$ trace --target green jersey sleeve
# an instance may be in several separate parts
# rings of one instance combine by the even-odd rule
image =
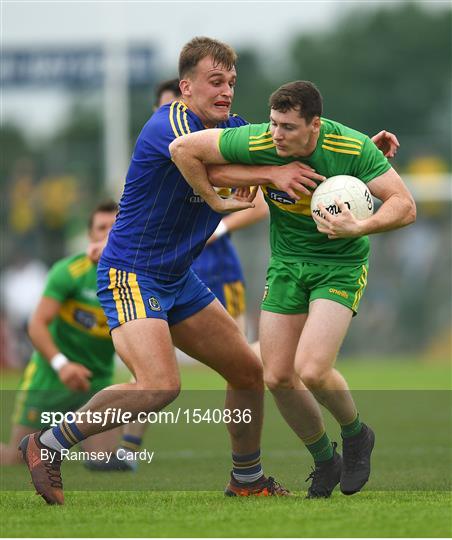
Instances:
[[[70,297],[76,285],[75,281],[68,268],[68,261],[66,258],[55,263],[48,274],[46,285],[43,294],[44,297],[49,297],[61,302]]]
[[[376,146],[370,138],[366,136],[360,158],[356,163],[357,170],[355,171],[354,175],[366,183],[383,174],[391,168],[391,165],[388,160]]]
[[[268,122],[263,124],[251,124],[236,128],[227,128],[222,131],[219,142],[219,149],[223,157],[229,162],[234,163],[252,164],[256,161],[253,155],[254,151],[270,144],[273,148]]]

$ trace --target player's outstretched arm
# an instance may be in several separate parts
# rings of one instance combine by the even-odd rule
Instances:
[[[232,212],[248,208],[254,207],[253,202],[234,199],[223,199],[219,197],[209,180],[206,163],[215,163],[222,164],[226,163],[218,148],[218,143],[221,131],[220,129],[210,129],[194,133],[177,138],[170,144],[169,149],[172,159],[185,179],[192,187],[195,192],[200,195],[213,210],[220,213]]]
[[[91,375],[90,370],[81,364],[70,361],[58,348],[54,342],[49,330],[49,326],[58,314],[61,306],[60,302],[50,297],[42,297],[37,307],[30,320],[28,330],[30,338],[35,348],[48,360],[52,367],[57,372],[60,379],[66,386],[72,390],[88,391],[90,384],[89,378]]]

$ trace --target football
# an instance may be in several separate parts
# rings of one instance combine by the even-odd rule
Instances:
[[[369,189],[364,182],[355,177],[346,175],[338,175],[329,178],[320,184],[313,193],[311,201],[311,213],[314,219],[321,213],[318,207],[319,203],[323,204],[328,212],[335,215],[341,212],[334,199],[340,199],[348,208],[357,219],[365,219],[369,217],[373,214],[374,206],[373,199]]]

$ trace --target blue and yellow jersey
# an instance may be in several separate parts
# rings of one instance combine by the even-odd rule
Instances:
[[[160,107],[145,125],[136,142],[120,203],[120,210],[101,259],[102,265],[169,281],[179,278],[187,271],[217,226],[222,216],[212,210],[184,179],[171,159],[168,148],[174,139],[185,134],[205,129],[200,119],[180,100]],[[222,128],[243,126],[247,121],[233,114],[228,120],[216,126]]]
[[[114,362],[114,350],[105,315],[96,296],[97,286],[97,268],[84,253],[59,260],[52,268],[49,273],[43,296],[57,300],[61,305],[58,314],[50,325],[49,330],[58,349],[71,360],[83,364],[93,372],[93,377],[109,377],[113,374]],[[48,367],[48,362],[39,352],[35,352],[33,357]]]

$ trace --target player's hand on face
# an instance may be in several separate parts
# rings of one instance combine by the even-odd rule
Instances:
[[[274,168],[276,169],[272,183],[279,189],[286,192],[289,196],[295,200],[300,200],[300,193],[310,196],[312,195],[312,191],[317,187],[318,183],[326,179],[325,177],[316,173],[314,169],[305,164],[295,161],[294,162]]]
[[[319,232],[327,234],[329,239],[335,239],[361,236],[361,221],[356,219],[346,205],[339,199],[335,199],[335,202],[341,212],[337,215],[333,215],[329,213],[323,204],[317,205],[322,215],[315,215],[315,221]]]
[[[92,372],[88,368],[81,364],[74,362],[69,362],[62,366],[58,373],[61,382],[71,390],[76,391],[88,391],[90,387],[90,377],[92,376]]]
[[[396,136],[388,131],[384,130],[375,135],[371,139],[374,143],[383,153],[387,158],[393,158],[396,154],[400,144]]]

